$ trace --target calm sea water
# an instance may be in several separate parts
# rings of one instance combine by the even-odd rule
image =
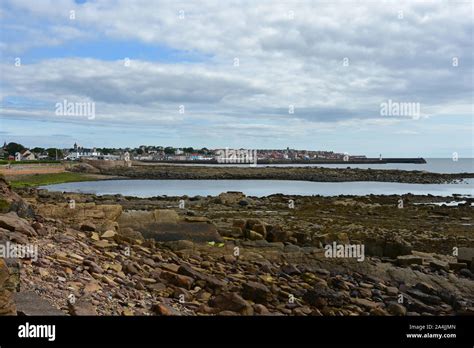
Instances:
[[[474,173],[474,158],[460,158],[456,161],[444,158],[431,158],[426,160],[427,164],[405,164],[401,163],[385,164],[273,164],[271,165],[257,164],[257,167],[264,167],[268,166],[281,167],[315,167],[338,168],[348,168],[346,167],[365,169],[371,168],[372,169],[395,169],[413,171],[411,170],[426,171],[436,173]],[[217,166],[244,167],[249,165],[247,164],[222,164],[218,165],[214,164],[213,165],[203,165],[205,166]],[[201,164],[183,164],[190,166],[204,166]]]
[[[273,180],[116,180],[81,182],[50,185],[41,187],[52,191],[86,193],[93,193],[98,195],[111,194],[120,194],[128,196],[144,197],[163,196],[180,196],[184,195],[193,196],[199,195],[204,196],[210,195],[214,196],[227,191],[241,191],[247,195],[260,197],[278,193],[292,195],[320,195],[324,196],[377,194],[378,195],[398,195],[410,193],[421,195],[430,194],[440,196],[449,196],[456,194],[472,197],[474,193],[474,179],[466,179],[464,183],[454,184],[417,184],[374,182],[342,182],[338,183],[326,182],[293,181]]]

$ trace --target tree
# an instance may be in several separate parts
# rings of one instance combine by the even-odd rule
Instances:
[[[61,150],[59,149],[53,148],[49,148],[46,150],[50,159],[59,159],[63,158],[63,154]]]
[[[11,142],[5,147],[8,153],[8,154],[14,156],[16,152],[21,152],[26,149],[25,148],[23,145],[17,143]]]
[[[172,147],[166,147],[164,150],[165,154],[166,154],[170,155],[175,153],[175,149]]]
[[[40,147],[36,147],[32,149],[31,148],[31,152],[36,154],[40,154],[44,152],[45,150],[44,148]]]

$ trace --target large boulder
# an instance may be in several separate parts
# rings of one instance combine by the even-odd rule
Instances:
[[[174,210],[164,209],[157,209],[152,211],[128,211],[124,212],[117,221],[119,225],[119,232],[122,233],[131,229],[140,233],[145,238],[151,238],[157,241],[169,241],[188,240],[196,242],[223,241],[217,230],[216,226],[206,219],[199,219],[195,218],[190,221],[182,220]]]

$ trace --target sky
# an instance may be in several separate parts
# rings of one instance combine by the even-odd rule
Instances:
[[[182,1],[128,0],[1,0],[0,8],[0,142],[18,142],[28,147],[69,147],[76,143],[85,147],[133,147],[143,145],[186,147],[269,149],[289,148],[343,152],[353,155],[396,157],[451,157],[455,151],[459,157],[474,157],[473,66],[473,1],[324,1],[186,0]],[[78,105],[90,106],[88,115],[73,108]]]

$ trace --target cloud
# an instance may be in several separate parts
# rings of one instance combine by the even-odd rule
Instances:
[[[216,0],[193,2],[103,0],[79,4],[71,0],[50,1],[6,0],[0,8],[5,34],[0,43],[2,82],[2,115],[15,117],[52,118],[54,103],[64,100],[88,100],[96,102],[97,122],[105,121],[117,124],[139,121],[141,125],[168,125],[192,132],[193,127],[205,126],[215,132],[222,132],[229,123],[239,125],[235,129],[240,135],[270,137],[285,134],[307,134],[306,128],[323,132],[349,126],[359,129],[377,127],[396,127],[407,120],[385,119],[380,115],[380,104],[388,100],[420,103],[422,112],[433,118],[452,113],[465,117],[465,124],[469,127],[472,110],[473,57],[472,53],[472,6],[471,2],[361,2],[293,1],[285,2],[263,1],[230,1],[224,5]],[[104,52],[113,46],[107,43],[134,42],[130,66],[124,66],[124,60],[104,59]],[[36,55],[38,46],[53,53],[80,44],[86,51],[78,57]],[[5,102],[8,98],[21,96],[44,102],[21,109]],[[178,53],[164,63],[151,53],[154,47],[161,53],[164,49]],[[13,59],[18,55],[28,62],[19,67],[13,66]],[[189,54],[206,58],[190,62],[182,58]],[[185,114],[178,113],[180,104],[185,106]],[[290,106],[294,107],[295,113],[288,113]],[[72,10],[76,18],[69,19]]]

